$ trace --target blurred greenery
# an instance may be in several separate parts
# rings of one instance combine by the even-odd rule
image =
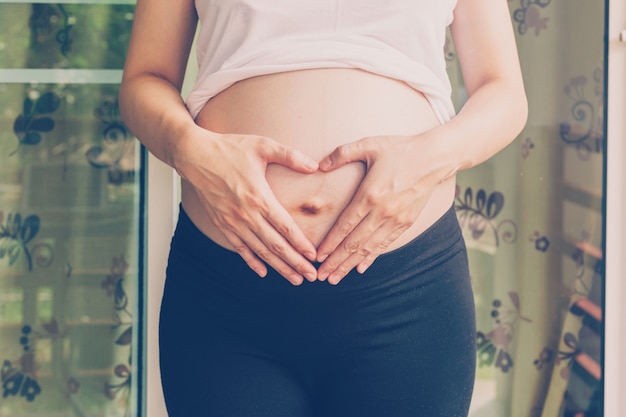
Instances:
[[[0,68],[62,68],[85,69],[122,69],[129,39],[133,16],[134,5],[82,4],[60,4],[0,3]]]
[[[21,324],[23,319],[22,311],[23,293],[23,289],[14,287],[12,288],[3,288],[0,292],[0,324]]]

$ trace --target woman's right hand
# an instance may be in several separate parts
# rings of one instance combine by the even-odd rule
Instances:
[[[120,90],[120,110],[128,127],[154,156],[176,169],[181,176],[193,186],[204,208],[216,226],[252,269],[263,277],[268,271],[265,262],[294,284],[302,283],[303,275],[308,274],[315,279],[317,273],[310,261],[316,258],[315,246],[308,241],[286,210],[279,204],[265,179],[265,171],[268,164],[279,164],[302,173],[310,173],[317,170],[317,163],[300,152],[287,148],[268,138],[242,135],[222,135],[203,129],[195,124],[183,102],[180,92],[185,76],[189,54],[196,31],[198,18],[193,0],[138,0]]]
[[[266,262],[295,286],[301,284],[304,278],[312,282],[316,279],[317,271],[310,261],[316,259],[316,250],[284,207],[277,201],[265,177],[268,164],[278,164],[302,173],[314,173],[318,168],[317,162],[296,149],[286,146],[266,137],[236,134],[220,134],[197,127],[200,133],[187,140],[185,146],[178,147],[174,160],[174,166],[179,175],[193,186],[208,216],[250,268],[263,278],[267,273]]]

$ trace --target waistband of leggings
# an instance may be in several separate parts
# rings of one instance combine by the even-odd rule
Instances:
[[[454,207],[452,205],[438,220],[410,242],[398,248],[380,255],[365,273],[374,273],[396,269],[404,265],[414,266],[436,257],[462,239],[462,234]],[[191,257],[195,261],[205,264],[218,272],[227,274],[232,273],[251,272],[241,257],[235,252],[218,245],[199,230],[188,216],[181,205],[178,222],[172,242],[172,250],[176,250],[180,256]],[[270,268],[270,273],[276,272]]]

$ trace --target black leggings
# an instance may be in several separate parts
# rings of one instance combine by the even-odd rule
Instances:
[[[454,211],[450,209],[443,217],[411,243],[381,256],[362,276],[353,270],[337,287],[324,282],[305,282],[300,286],[293,286],[272,270],[264,280],[253,273],[237,254],[217,245],[200,232],[182,210],[172,243],[160,321],[160,352],[163,389],[170,417],[414,417],[462,417],[467,415],[473,385],[475,360],[475,314],[464,243]]]

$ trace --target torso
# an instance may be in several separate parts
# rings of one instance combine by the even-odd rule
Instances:
[[[197,124],[214,132],[252,134],[266,136],[302,151],[318,161],[342,144],[352,142],[365,137],[383,135],[410,135],[422,132],[438,125],[438,120],[424,96],[404,83],[359,70],[349,69],[318,69],[280,73],[255,77],[238,82],[209,101],[196,117]],[[347,206],[365,174],[364,163],[353,163],[328,173],[301,174],[277,165],[269,165],[266,178],[278,200],[290,213],[298,225],[313,244],[319,245],[342,211]],[[419,218],[402,236],[386,250],[392,250],[407,243],[435,222],[451,206],[454,195],[454,179],[449,179],[438,186]],[[227,248],[232,248],[204,212],[191,186],[183,180],[182,189],[183,206],[198,228],[214,241]]]

